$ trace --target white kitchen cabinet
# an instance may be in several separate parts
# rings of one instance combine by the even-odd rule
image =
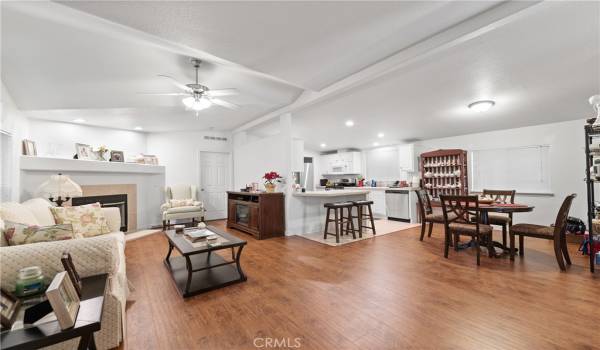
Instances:
[[[361,152],[341,152],[339,153],[329,154],[321,156],[321,167],[323,174],[360,174],[362,169],[361,164]]]
[[[401,170],[413,172],[414,170],[414,144],[404,144],[404,145],[398,145],[399,166]]]
[[[374,216],[381,217],[386,217],[386,204],[385,189],[372,189],[368,196],[369,200],[373,201],[372,210]]]

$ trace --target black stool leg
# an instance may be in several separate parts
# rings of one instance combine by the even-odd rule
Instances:
[[[357,205],[357,218],[358,226],[359,238],[362,238],[363,226],[363,206],[361,205]]]
[[[373,232],[373,235],[377,234],[376,233],[375,227],[374,220],[372,212],[371,204],[369,204],[368,207],[369,217],[371,225],[371,228]]]
[[[327,239],[328,230],[328,226],[330,221],[330,208],[327,208],[326,217],[326,219],[324,231],[324,239]]]
[[[353,206],[349,206],[347,209],[348,213],[348,224],[350,231],[351,229],[353,239],[356,239],[355,229],[353,220],[352,215],[352,210]],[[347,229],[348,231],[348,228]]]
[[[339,228],[340,224],[339,221],[338,212],[337,208],[334,208],[335,218],[335,227],[336,243],[339,243],[340,237]]]

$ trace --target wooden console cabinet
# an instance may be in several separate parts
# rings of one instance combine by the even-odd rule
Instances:
[[[227,227],[237,229],[251,234],[258,239],[264,239],[284,235],[285,231],[284,202],[284,193],[262,193],[240,192],[228,191],[228,210]]]

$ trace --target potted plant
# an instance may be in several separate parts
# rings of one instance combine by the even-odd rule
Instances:
[[[271,193],[275,191],[276,185],[277,182],[281,182],[282,176],[280,176],[277,172],[273,171],[267,173],[266,172],[262,179],[266,179],[264,184],[266,191],[267,192]]]

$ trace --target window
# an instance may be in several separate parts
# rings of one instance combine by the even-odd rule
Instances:
[[[549,162],[550,146],[546,145],[529,146],[498,149],[474,150],[470,152],[471,164],[471,190],[478,193],[484,189],[514,189],[519,193],[552,194]]]

